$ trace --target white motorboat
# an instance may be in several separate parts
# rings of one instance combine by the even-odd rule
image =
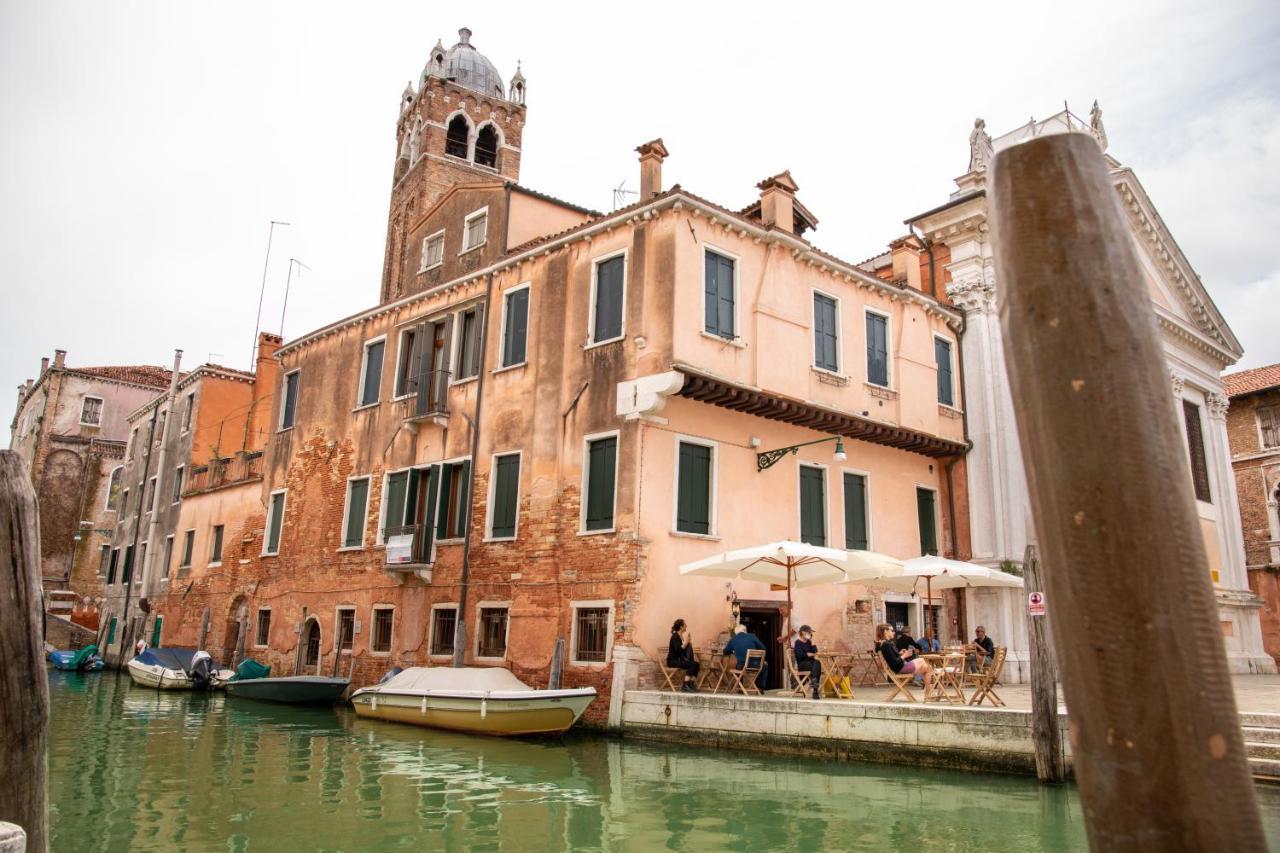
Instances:
[[[522,735],[560,733],[571,727],[597,696],[594,687],[548,690],[529,688],[507,669],[495,667],[410,667],[381,684],[357,690],[350,699],[358,715],[363,717],[480,734],[501,735]]]
[[[134,683],[140,686],[156,689],[178,690],[189,689],[206,689],[218,686],[220,682],[234,675],[231,670],[218,670],[207,654],[198,653],[195,649],[175,647],[145,648],[127,663],[127,668]]]

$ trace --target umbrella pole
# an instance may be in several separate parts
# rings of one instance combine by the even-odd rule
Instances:
[[[931,584],[931,576],[926,575],[927,597],[924,613],[926,624],[926,638],[930,640],[930,648],[932,651],[933,629],[933,624],[932,615],[930,609],[932,605]]]

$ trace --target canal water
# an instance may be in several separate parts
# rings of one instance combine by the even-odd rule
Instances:
[[[79,674],[50,672],[52,708],[50,762],[52,850],[59,851],[189,850],[194,851],[534,850],[539,851],[765,850],[1058,851],[1086,849],[1082,814],[1074,788],[1046,789],[1024,778],[729,753],[585,736],[536,741],[481,738],[359,719],[347,708],[298,709],[214,695],[149,690],[134,686],[124,673]],[[1273,846],[1280,848],[1280,790],[1259,788]]]

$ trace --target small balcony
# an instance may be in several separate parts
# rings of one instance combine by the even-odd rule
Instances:
[[[383,538],[385,544],[384,569],[389,575],[400,576],[411,572],[429,584],[432,578],[432,539],[433,527],[424,523],[402,526],[385,528]]]
[[[207,465],[192,467],[184,492],[184,496],[210,491],[233,485],[262,479],[261,463],[262,451],[250,453],[240,452],[233,457],[225,458],[214,457]]]
[[[443,426],[447,424],[448,414],[448,393],[450,370],[435,370],[408,380],[407,387],[410,395],[401,402],[404,407],[404,421],[414,431],[422,423],[433,423]]]

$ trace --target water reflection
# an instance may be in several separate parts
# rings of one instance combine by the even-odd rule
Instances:
[[[53,711],[50,768],[54,851],[226,850],[232,851],[446,849],[489,850],[751,850],[906,849],[927,851],[1072,850],[1086,848],[1078,800],[1073,789],[1045,789],[1026,779],[739,755],[582,737],[546,742],[482,739],[359,719],[345,709],[299,709],[185,692],[162,692],[133,687],[126,676],[52,672]],[[1260,789],[1273,838],[1280,838],[1280,790]]]

